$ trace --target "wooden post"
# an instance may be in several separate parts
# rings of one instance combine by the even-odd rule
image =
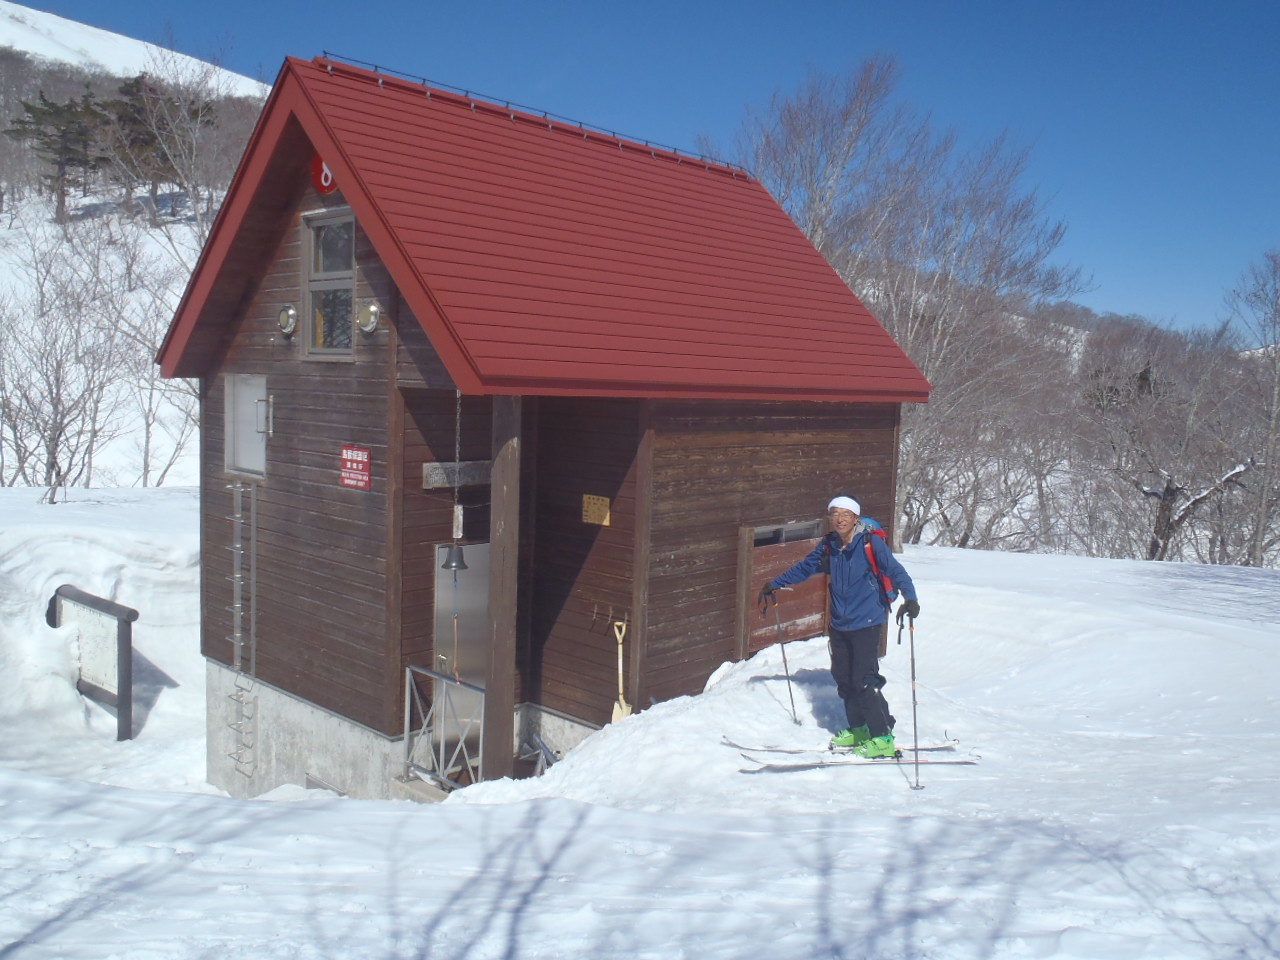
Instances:
[[[490,780],[510,776],[514,769],[514,712],[516,653],[518,567],[520,531],[520,460],[521,397],[495,396],[493,400],[492,439],[489,606],[492,634],[484,707],[484,744],[481,759],[481,779]]]
[[[632,558],[632,575],[631,620],[627,638],[630,652],[627,674],[627,699],[634,709],[639,710],[649,699],[648,666],[648,625],[649,591],[652,574],[650,569],[653,485],[654,430],[652,424],[653,400],[645,399],[640,403],[639,426],[634,470],[635,478],[635,528]]]

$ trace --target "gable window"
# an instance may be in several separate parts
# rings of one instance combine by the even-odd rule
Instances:
[[[355,233],[353,217],[347,214],[314,218],[307,221],[306,295],[308,300],[308,352],[317,355],[350,355],[352,351],[353,311],[355,275],[354,265]]]
[[[267,439],[271,431],[271,401],[267,391],[265,376],[230,374],[225,377],[226,408],[225,431],[225,464],[228,471],[261,475],[265,474]]]

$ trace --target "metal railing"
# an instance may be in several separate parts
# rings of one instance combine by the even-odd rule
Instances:
[[[478,780],[484,737],[483,721],[485,690],[457,678],[421,667],[410,666],[406,668],[404,714],[404,779],[417,778],[425,780],[445,790],[452,790]],[[432,683],[433,695],[428,709],[415,676],[427,677]],[[422,719],[415,727],[415,718]]]

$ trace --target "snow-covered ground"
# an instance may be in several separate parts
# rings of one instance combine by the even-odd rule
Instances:
[[[981,758],[976,766],[919,767],[884,766],[762,773],[721,740],[821,746],[840,717],[822,640],[789,645],[787,657],[800,723],[793,723],[780,649],[720,669],[701,695],[659,704],[598,732],[538,780],[479,784],[438,805],[358,801],[294,787],[255,801],[233,801],[203,784],[203,675],[197,640],[197,528],[192,490],[72,491],[72,502],[40,506],[36,490],[0,489],[0,958],[15,958],[357,958],[1081,958],[1270,958],[1280,955],[1280,572],[911,548],[904,556],[924,605],[915,636],[920,741],[958,738],[958,755]],[[114,742],[114,719],[73,691],[74,629],[45,626],[45,604],[63,582],[135,607],[141,730],[133,742]],[[900,743],[913,740],[908,638],[884,660]]]

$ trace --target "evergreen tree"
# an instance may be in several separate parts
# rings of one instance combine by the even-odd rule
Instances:
[[[106,119],[92,92],[88,88],[82,96],[60,103],[50,102],[41,90],[37,103],[22,101],[24,116],[15,119],[5,133],[16,140],[30,142],[35,152],[50,165],[51,171],[42,175],[43,182],[49,187],[55,198],[55,222],[62,224],[68,221],[67,200],[69,192],[77,187],[86,192],[93,173],[103,165],[105,159],[99,147],[99,137]]]
[[[164,118],[172,112],[172,99],[154,80],[144,73],[124,82],[118,89],[120,97],[104,103],[109,120],[105,147],[110,157],[110,177],[124,190],[124,207],[132,210],[134,188],[141,183],[147,184],[150,201],[150,221],[155,225],[160,184],[177,182],[177,174],[164,141],[168,126]]]

